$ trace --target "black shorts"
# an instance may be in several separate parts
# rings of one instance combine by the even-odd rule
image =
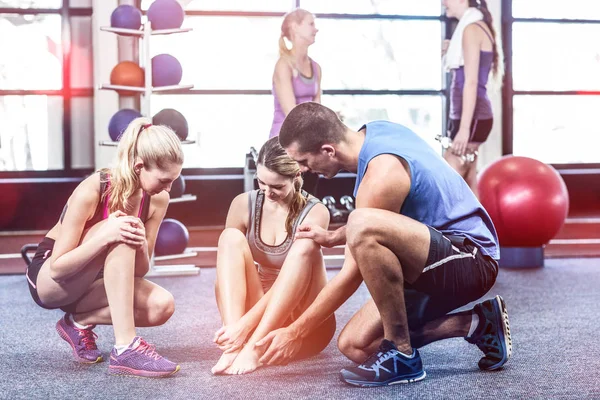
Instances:
[[[471,124],[469,142],[472,143],[484,143],[487,139],[491,131],[493,124],[493,118],[489,119],[482,119],[480,120],[474,119]],[[454,140],[457,134],[460,127],[461,120],[454,120],[450,119],[448,123],[448,129],[447,136]]]
[[[45,261],[51,256],[55,241],[56,240],[46,237],[45,236],[39,245],[33,258],[30,265],[27,267],[26,276],[30,292],[32,297],[36,304],[46,309],[54,309],[59,308],[66,312],[74,312],[76,306],[81,299],[78,299],[70,304],[59,307],[49,307],[42,302],[37,292],[37,278],[40,270]],[[103,278],[103,270],[102,268],[96,278],[96,280]]]
[[[445,315],[467,304],[480,298],[488,292],[494,284],[498,273],[498,262],[485,254],[469,239],[458,236],[444,236],[438,231],[430,227],[431,238],[428,258],[424,271],[414,283],[405,285],[405,298],[410,329],[417,328],[428,322]]]

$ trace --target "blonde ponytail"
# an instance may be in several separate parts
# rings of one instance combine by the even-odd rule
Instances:
[[[280,37],[279,42],[279,53],[280,57],[287,60],[291,62],[293,61],[292,52],[287,46],[286,41],[285,43],[285,38],[282,33]]]
[[[108,173],[107,179],[111,182],[109,188],[103,195],[103,202],[108,196],[108,206],[110,214],[118,209],[127,212],[130,208],[129,199],[139,187],[138,182],[139,178],[134,169],[138,156],[143,163],[145,168],[162,168],[171,164],[183,165],[183,152],[180,140],[177,136],[169,127],[158,125],[152,125],[150,119],[141,117],[132,121],[121,136],[117,150],[117,162],[113,168],[103,170]]]

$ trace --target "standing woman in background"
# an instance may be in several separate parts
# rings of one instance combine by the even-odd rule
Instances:
[[[457,18],[459,22],[444,54],[444,66],[452,75],[450,94],[450,111],[447,134],[452,140],[452,147],[443,154],[448,163],[464,178],[477,197],[477,153],[479,146],[487,140],[493,124],[493,113],[491,103],[487,95],[486,87],[490,70],[497,82],[501,82],[503,71],[500,52],[497,44],[491,16],[486,0],[442,0],[447,16]],[[472,153],[474,158],[471,163],[465,156]]]
[[[308,55],[308,49],[315,41],[315,37],[318,31],[315,25],[315,18],[311,13],[303,9],[298,8],[285,15],[282,23],[279,41],[279,48],[280,56],[275,66],[273,78],[274,116],[269,138],[278,136],[282,124],[288,113],[298,104],[310,101],[321,103],[321,68],[318,63],[311,59]],[[318,174],[308,173],[304,175],[304,189],[311,194],[316,195],[318,180]],[[291,50],[286,46],[285,38],[291,43]]]

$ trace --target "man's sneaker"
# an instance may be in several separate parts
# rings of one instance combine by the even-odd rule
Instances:
[[[495,370],[501,368],[508,360],[511,356],[512,352],[512,343],[507,309],[504,300],[499,295],[494,298],[475,305],[474,310],[479,316],[479,324],[472,336],[465,338],[468,342],[477,345],[481,351],[486,355],[479,360],[478,366],[482,370]]]
[[[97,336],[92,330],[94,326],[92,326],[86,329],[80,329],[74,326],[68,312],[56,323],[56,329],[61,338],[65,340],[71,347],[75,358],[78,362],[85,363],[97,363],[102,361],[103,359],[100,352],[97,347],[95,341]]]
[[[155,350],[155,346],[148,344],[145,340],[140,337],[135,337],[131,345],[118,356],[116,349],[113,348],[110,357],[109,373],[116,375],[120,375],[146,377],[165,377],[173,374],[180,370],[180,366],[159,355]]]
[[[366,387],[384,386],[402,383],[407,383],[419,381],[425,378],[426,373],[423,367],[420,355],[415,348],[411,357],[408,357],[399,352],[394,343],[388,340],[384,339],[381,343],[378,351],[373,354],[361,365],[341,370],[341,379],[345,382],[352,385]]]

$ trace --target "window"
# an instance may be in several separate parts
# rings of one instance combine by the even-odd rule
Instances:
[[[506,142],[504,148],[504,153],[531,157],[550,164],[600,164],[600,156],[597,151],[600,137],[595,119],[600,103],[600,46],[592,39],[600,35],[600,2],[588,0],[576,0],[569,2],[551,2],[540,0],[513,0],[503,3],[503,7],[512,7],[512,16],[507,27],[513,31],[505,45],[509,68],[507,72],[509,85],[505,87],[504,112],[508,114],[508,125],[504,126]]]
[[[317,38],[309,53],[321,66],[323,71],[322,88],[324,92],[322,103],[341,113],[349,125],[356,128],[372,119],[387,118],[413,128],[434,146],[440,148],[434,137],[442,132],[444,113],[443,91],[444,85],[440,54],[444,26],[439,0],[412,2],[384,0],[287,1],[255,0],[236,1],[198,0],[187,3],[184,26],[194,29],[175,38],[158,36],[152,38],[151,54],[169,53],[179,60],[183,69],[182,84],[194,84],[194,89],[173,94],[154,94],[152,100],[152,115],[164,108],[174,108],[184,114],[190,128],[189,139],[195,140],[194,144],[184,146],[186,168],[242,167],[249,147],[259,148],[268,138],[273,116],[272,75],[278,56],[278,44],[283,14],[298,5],[316,14]],[[153,1],[143,0],[142,9],[148,9]]]
[[[3,1],[0,22],[0,53],[10,56],[0,58],[0,118],[2,125],[0,132],[0,171],[32,171],[88,169],[93,167],[92,129],[91,125],[92,111],[81,104],[91,103],[92,89],[91,17],[91,0],[76,0],[70,2],[70,8],[64,8],[62,0]],[[72,126],[76,126],[76,133],[83,136],[71,141]],[[64,44],[65,37],[71,43],[70,54]],[[77,145],[82,143],[90,149],[80,149]],[[68,67],[63,64],[66,59],[72,60]]]

